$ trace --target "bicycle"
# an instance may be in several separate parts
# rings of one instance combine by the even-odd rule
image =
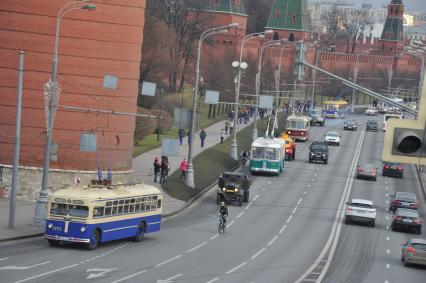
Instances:
[[[224,234],[226,231],[226,222],[225,224],[224,219],[225,215],[223,218],[220,214],[219,216],[219,220],[218,231],[219,234]]]

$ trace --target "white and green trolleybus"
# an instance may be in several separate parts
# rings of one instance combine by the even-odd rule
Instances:
[[[277,175],[282,172],[284,167],[285,151],[285,141],[281,139],[277,138],[264,138],[262,137],[257,139],[252,143],[251,148],[251,153],[250,166],[249,168],[252,173],[268,173]]]

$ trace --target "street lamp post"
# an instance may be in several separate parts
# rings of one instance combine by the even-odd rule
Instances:
[[[91,11],[96,9],[96,5],[92,4],[87,4],[88,0],[83,0],[79,1],[75,1],[68,3],[61,8],[57,17],[56,23],[55,44],[53,58],[51,81],[51,89],[50,87],[51,94],[48,102],[47,125],[45,141],[44,161],[42,181],[42,185],[36,205],[33,223],[35,225],[44,226],[46,215],[46,207],[48,191],[47,190],[48,182],[51,151],[51,145],[53,125],[54,123],[53,118],[57,105],[56,101],[57,89],[57,75],[58,53],[59,40],[60,24],[63,17],[69,12],[74,10],[83,9]]]
[[[268,31],[258,33],[254,33],[246,35],[243,39],[241,43],[240,50],[240,54],[239,61],[235,61],[233,64],[234,68],[238,67],[237,88],[236,86],[235,93],[234,115],[233,126],[233,137],[231,147],[231,156],[234,160],[238,160],[238,156],[237,135],[236,137],[237,131],[237,123],[239,107],[238,108],[240,90],[241,82],[241,76],[242,70],[247,67],[247,63],[243,62],[242,63],[243,51],[246,42],[250,40],[255,38],[262,37],[266,34],[272,33],[272,30],[266,30]],[[255,118],[257,114],[255,110],[254,116],[255,114]],[[238,63],[238,65],[235,64]]]
[[[225,26],[216,27],[207,29],[202,33],[198,42],[197,58],[196,67],[195,87],[192,104],[192,111],[190,135],[188,138],[190,139],[189,145],[187,170],[185,180],[185,184],[193,189],[195,187],[194,176],[194,171],[192,159],[193,153],[193,147],[195,131],[195,119],[198,93],[200,73],[200,65],[201,49],[203,41],[209,36],[223,32],[227,32],[227,29],[232,28],[238,27],[240,25],[237,23],[233,23]]]

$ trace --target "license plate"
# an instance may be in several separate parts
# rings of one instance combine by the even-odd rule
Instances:
[[[410,219],[403,219],[403,222],[406,223],[411,223],[414,222]]]
[[[410,204],[407,202],[402,202],[401,205],[405,206],[409,206]]]

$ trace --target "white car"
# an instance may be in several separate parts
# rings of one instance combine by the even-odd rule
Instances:
[[[365,115],[370,116],[377,116],[378,112],[378,109],[375,107],[367,107],[369,108],[365,110]]]
[[[338,146],[340,145],[341,137],[339,133],[337,132],[327,132],[325,135],[325,142],[328,144],[334,144]]]
[[[358,199],[353,199],[345,204],[347,205],[345,212],[345,224],[349,224],[352,222],[359,222],[366,223],[373,227],[375,226],[376,214],[376,207],[371,200]]]

